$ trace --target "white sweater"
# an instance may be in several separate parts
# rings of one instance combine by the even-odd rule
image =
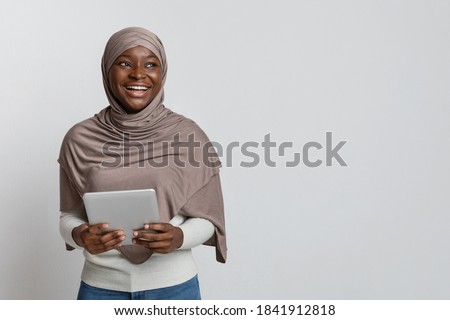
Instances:
[[[72,229],[88,221],[83,209],[67,212],[62,212],[60,219],[60,233],[65,242],[75,248],[83,250],[85,261],[81,277],[83,281],[90,285],[101,288],[120,291],[133,292],[167,287],[179,284],[188,280],[197,274],[197,267],[193,258],[191,249],[210,239],[214,233],[214,226],[209,220],[198,218],[187,218],[181,215],[177,215],[169,222],[173,225],[180,227],[183,232],[183,244],[179,249],[167,254],[154,254],[145,262],[141,264],[133,264],[124,258],[118,250],[112,250],[99,254],[93,255],[83,248],[77,245],[72,236]]]

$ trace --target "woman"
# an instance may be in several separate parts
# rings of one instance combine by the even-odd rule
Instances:
[[[158,37],[147,30],[140,28],[126,28],[112,35],[106,46],[102,60],[103,83],[110,105],[91,118],[77,124],[68,131],[63,141],[58,161],[60,165],[60,231],[68,250],[83,249],[85,258],[78,299],[200,299],[197,271],[191,252],[193,247],[203,244],[215,246],[217,260],[224,263],[226,259],[226,245],[222,193],[219,175],[220,162],[204,132],[192,121],[170,110],[163,105],[167,66],[164,48]],[[146,224],[134,233],[133,245],[122,245],[125,236],[122,230],[108,231],[108,224],[89,225],[81,196],[87,192],[139,189],[152,188],[156,190],[162,223]]]

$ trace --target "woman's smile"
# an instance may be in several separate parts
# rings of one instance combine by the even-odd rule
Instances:
[[[126,91],[129,96],[133,98],[142,98],[146,96],[147,94],[151,93],[151,86],[145,85],[127,85],[129,86],[125,86]]]

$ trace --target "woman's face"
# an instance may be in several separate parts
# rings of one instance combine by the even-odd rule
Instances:
[[[141,46],[136,46],[125,51],[115,60],[109,72],[109,80],[113,94],[127,113],[131,114],[136,113],[144,109],[153,100],[160,90],[162,86],[162,71],[160,62],[153,52],[146,48]]]

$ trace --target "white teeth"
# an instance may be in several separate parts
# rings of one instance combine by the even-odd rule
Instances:
[[[127,89],[134,90],[142,90],[144,91],[148,89],[148,87],[142,86],[127,86]]]

